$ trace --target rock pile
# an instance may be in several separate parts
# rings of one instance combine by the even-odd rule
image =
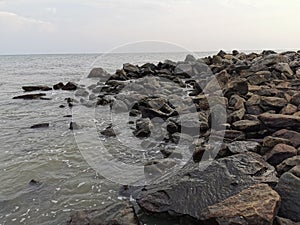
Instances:
[[[246,54],[235,51],[231,54],[221,51],[217,55],[196,60],[191,54],[182,62],[165,61],[156,65],[150,63],[140,66],[124,64],[123,68],[110,76],[102,88],[95,86],[90,91],[97,96],[95,105],[110,105],[114,109],[114,104],[121,100],[126,105],[122,108],[128,109],[130,118],[136,118],[134,134],[138,138],[148,138],[152,136],[155,117],[166,123],[163,142],[177,144],[183,133],[192,139],[191,150],[193,157],[182,169],[169,179],[142,187],[123,190],[122,194],[133,195],[139,208],[136,213],[143,222],[156,218],[157,224],[273,224],[297,224],[300,220],[299,214],[300,210],[300,160],[300,52],[290,52],[278,53],[271,51],[265,51],[260,54]],[[207,141],[212,135],[216,138],[221,136],[225,134],[222,145],[214,161],[206,168],[201,170],[206,152],[213,149]],[[183,97],[183,104],[174,104],[176,97],[173,93],[176,85],[192,100],[192,105]],[[94,69],[89,77],[100,78],[109,76],[104,70]],[[119,95],[132,81],[136,85],[130,89],[133,94],[129,96]],[[160,151],[167,158],[173,153],[164,149]],[[225,105],[225,112],[213,109]],[[157,78],[162,78],[171,82],[158,82]],[[213,121],[217,120],[218,126],[213,127]],[[149,90],[151,95],[144,94]]]

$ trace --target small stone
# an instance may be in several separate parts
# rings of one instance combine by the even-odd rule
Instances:
[[[300,166],[300,155],[296,155],[298,156],[295,156],[291,158],[289,158],[284,161],[276,167],[276,169],[279,175],[281,175],[287,172],[292,169],[292,168],[296,166]]]
[[[77,89],[77,85],[71,82],[69,82],[65,85],[64,86],[63,88],[62,86],[62,90],[64,90],[73,91]]]
[[[59,83],[58,83],[54,85],[53,84],[53,89],[56,90],[62,89],[64,86],[65,85],[61,82]]]

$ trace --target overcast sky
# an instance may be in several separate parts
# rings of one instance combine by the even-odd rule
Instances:
[[[116,46],[136,41],[151,40],[164,41],[180,45],[189,50],[196,51],[243,49],[255,50],[260,49],[300,49],[300,0],[294,0],[0,0],[0,54],[45,53],[76,53],[105,52]]]

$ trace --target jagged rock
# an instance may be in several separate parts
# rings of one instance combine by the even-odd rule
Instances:
[[[265,106],[273,108],[282,108],[287,105],[287,101],[285,99],[276,97],[267,97],[263,96],[262,98],[261,96],[261,105],[264,106]]]
[[[288,115],[292,115],[298,111],[297,106],[296,106],[292,104],[288,104],[281,110],[280,114]]]
[[[263,146],[266,147],[271,148],[275,147],[278,144],[284,144],[291,145],[291,144],[290,140],[283,138],[271,136],[268,136],[263,139]]]
[[[48,128],[49,127],[49,123],[43,123],[39,124],[36,124],[30,127],[31,129],[42,128]]]
[[[274,69],[282,73],[283,73],[283,75],[289,78],[293,78],[294,73],[290,67],[288,63],[279,63],[275,65]]]
[[[285,159],[290,158],[296,155],[297,155],[297,151],[294,147],[284,144],[277,144],[272,150],[265,155],[265,158],[267,162],[274,166],[278,165],[279,164],[285,160]]]
[[[291,158],[289,158],[284,161],[276,167],[276,169],[279,175],[281,175],[290,170],[294,167],[296,166],[300,166],[300,155],[296,155],[298,156],[295,156]]]
[[[149,118],[143,118],[136,121],[136,130],[132,133],[137,137],[143,138],[145,137],[149,137],[151,134],[151,128],[154,126]]]
[[[42,97],[47,95],[46,94],[40,93],[38,94],[30,94],[24,95],[13,97],[13,99],[19,99],[30,100],[43,99],[41,100],[46,99]]]
[[[56,90],[62,89],[64,86],[65,85],[61,82],[58,83],[54,85],[53,84],[53,89]]]
[[[226,145],[231,154],[236,154],[250,152],[259,153],[261,146],[258,142],[250,141],[236,141]]]
[[[280,195],[282,200],[278,215],[292,220],[296,222],[300,222],[300,213],[299,215],[300,209],[300,178],[289,172],[287,172],[282,175],[279,180],[278,184],[275,189]]]
[[[300,225],[300,222],[295,222],[288,219],[279,217],[277,216],[275,220],[275,221],[274,225]]]
[[[225,88],[224,92],[224,96],[229,99],[232,95],[236,94],[242,96],[247,94],[248,92],[248,84],[246,79],[234,79],[236,80],[231,80]]]
[[[282,138],[289,140],[293,147],[294,146],[295,148],[299,148],[300,146],[300,133],[299,133],[295,131],[284,129],[278,131],[273,134],[272,135],[272,136]]]
[[[66,223],[69,225],[140,225],[134,211],[133,207],[128,200],[125,201],[117,202],[105,207],[98,209],[81,211],[75,213],[71,215],[69,221]]]
[[[123,65],[123,70],[128,73],[139,73],[139,68],[136,66],[129,63],[127,63]]]
[[[258,184],[248,188],[233,196],[228,198],[221,202],[214,205],[210,206],[205,210],[201,214],[200,219],[203,224],[217,224],[221,225],[226,224],[254,225],[272,225],[280,204],[280,196],[272,188],[265,184]]]
[[[146,187],[142,190],[138,190],[132,193],[137,202],[142,209],[155,214],[168,214],[169,217],[175,216],[185,215],[199,220],[204,209],[237,194],[246,188],[261,182],[273,183],[278,181],[275,175],[274,168],[270,166],[258,155],[254,153],[246,153],[232,156],[214,161],[206,168],[205,163],[200,165],[191,163],[187,164],[184,168],[171,178]],[[201,169],[204,165],[206,169]]]
[[[102,135],[109,137],[116,137],[119,133],[113,129],[112,125],[109,125],[106,129],[100,132]]]
[[[22,88],[25,92],[38,91],[49,91],[53,89],[47,86],[23,86]]]
[[[276,114],[264,113],[266,114],[262,114],[258,117],[266,127],[274,129],[290,129],[298,131],[300,131],[300,117],[296,116],[288,115]]]
[[[296,106],[299,106],[300,104],[300,93],[295,94],[294,97],[293,95],[291,100],[290,103]]]
[[[105,78],[107,79],[110,75],[109,73],[102,68],[93,68],[90,72],[88,76],[88,78],[102,78],[106,79]]]
[[[65,85],[63,85],[65,86],[60,89],[64,90],[73,91],[77,89],[77,85],[71,82],[69,82]]]

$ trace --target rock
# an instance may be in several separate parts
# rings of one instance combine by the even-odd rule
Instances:
[[[32,179],[29,183],[29,185],[34,186],[40,186],[42,183],[34,179]]]
[[[43,123],[39,124],[36,124],[30,127],[31,129],[42,128],[48,128],[49,127],[49,123]]]
[[[292,145],[293,146],[296,148],[299,148],[300,146],[300,133],[298,133],[298,132],[285,129],[283,129],[278,131],[273,134],[272,135],[272,136],[281,138],[288,139]]]
[[[69,82],[65,85],[63,85],[65,86],[60,89],[64,90],[73,91],[77,89],[77,85],[71,82]]]
[[[240,54],[237,50],[233,50],[232,53],[233,56],[236,56]]]
[[[75,96],[86,97],[89,95],[89,92],[84,89],[79,89],[75,92]]]
[[[291,144],[290,140],[283,138],[271,136],[268,136],[263,139],[263,146],[265,147],[272,148],[276,146],[278,144],[282,144],[291,145]]]
[[[234,129],[242,131],[247,131],[247,132],[260,130],[261,125],[260,121],[256,120],[239,120],[241,121],[234,122],[232,125]]]
[[[40,91],[49,91],[53,89],[47,86],[23,86],[22,88],[25,92]]]
[[[259,153],[261,146],[258,142],[250,141],[236,141],[226,145],[228,149],[231,154],[236,154],[250,152]]]
[[[175,122],[171,121],[169,121],[167,125],[167,131],[172,134],[178,132],[180,132],[179,127]]]
[[[79,125],[78,124],[74,122],[70,122],[69,129],[71,130],[75,130],[79,129]]]
[[[279,217],[277,216],[275,220],[275,221],[274,225],[300,225],[300,222],[296,223],[298,222],[294,222],[288,219]]]
[[[40,93],[38,94],[30,94],[24,95],[13,97],[13,99],[18,99],[31,100],[42,99],[46,99],[42,97],[47,95],[46,94]]]
[[[280,177],[278,184],[275,189],[280,195],[282,200],[278,215],[282,217],[287,218],[296,222],[300,222],[300,213],[299,215],[300,209],[300,178],[289,172],[287,172]]]
[[[281,110],[280,114],[288,115],[292,115],[298,111],[297,108],[298,107],[292,104],[288,104]]]
[[[265,184],[258,184],[248,188],[233,196],[228,198],[221,202],[214,205],[210,206],[205,210],[201,213],[200,220],[207,224],[218,224],[222,225],[228,224],[259,225],[272,225],[280,204],[280,196],[272,188]]]
[[[289,78],[293,78],[294,73],[290,67],[288,63],[279,63],[275,65],[274,69],[282,73],[283,73],[283,75]]]
[[[252,85],[259,85],[263,84],[267,82],[267,79],[264,77],[268,76],[266,74],[270,75],[271,73],[268,71],[265,73],[258,72],[253,75],[252,75],[247,78],[248,82]]]
[[[276,97],[268,97],[262,96],[261,99],[261,105],[264,106],[270,107],[271,109],[274,108],[280,108],[280,109],[287,105],[287,101],[285,99]]]
[[[298,156],[295,156],[291,158],[289,158],[284,161],[276,167],[276,169],[279,175],[281,175],[287,172],[296,166],[300,166],[300,155],[296,155]]]
[[[114,130],[111,124],[110,126],[109,126],[104,130],[100,132],[102,135],[109,137],[116,137],[119,133]]]
[[[272,183],[277,181],[273,167],[269,166],[260,156],[254,153],[248,153],[244,154],[240,154],[217,160],[212,162],[206,169],[202,169],[205,164],[197,164],[189,163],[180,171],[174,176],[165,181],[158,182],[158,184],[149,185],[142,190],[138,190],[132,193],[137,202],[142,209],[148,212],[158,214],[167,214],[170,218],[173,215],[185,215],[199,220],[204,209],[237,194],[243,190],[257,183],[263,182]]]
[[[180,63],[182,64],[178,64],[175,69],[174,72],[175,75],[180,77],[183,78],[191,78],[191,77],[193,74],[193,69],[192,65],[185,63]]]
[[[115,100],[111,105],[112,112],[117,113],[121,113],[128,112],[128,108],[125,102],[120,100]]]
[[[143,138],[145,137],[149,137],[151,134],[151,129],[153,126],[151,120],[148,118],[143,118],[136,121],[136,130],[132,133],[137,137]]]
[[[246,79],[242,78],[243,79],[237,79],[229,81],[229,82],[227,86],[224,90],[224,96],[229,99],[232,95],[236,94],[240,96],[243,96],[247,94],[249,89],[248,88],[248,84]]]
[[[289,129],[297,131],[300,131],[300,117],[289,115],[276,114],[264,113],[266,114],[262,114],[259,116],[258,117],[267,128],[278,129]]]
[[[274,166],[278,165],[279,164],[285,160],[285,159],[290,158],[297,155],[297,151],[294,147],[284,144],[277,144],[272,150],[265,155],[265,158],[267,162]]]
[[[58,83],[54,85],[53,84],[53,89],[56,90],[62,89],[64,86],[65,85],[61,82],[59,83]]]
[[[136,216],[134,212],[134,208],[133,207],[128,200],[124,201],[118,202],[112,204],[105,207],[99,208],[101,209],[88,210],[77,212],[71,215],[69,221],[66,223],[69,225],[140,225]]]
[[[139,73],[139,68],[136,66],[129,63],[127,63],[123,65],[123,70],[128,73]]]
[[[193,55],[189,54],[188,54],[185,59],[185,62],[195,62],[196,60],[196,59]]]
[[[110,75],[109,73],[102,68],[93,68],[90,72],[88,76],[88,78],[105,78],[107,79]]]
[[[299,106],[300,104],[300,93],[295,94],[294,97],[293,95],[291,100],[290,103],[296,106]]]

